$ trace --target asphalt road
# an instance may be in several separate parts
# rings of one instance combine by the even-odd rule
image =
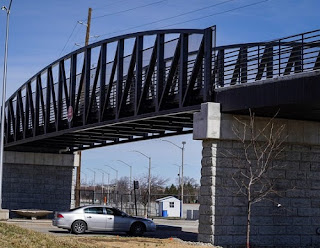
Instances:
[[[156,232],[148,233],[143,234],[145,237],[164,238],[169,238],[171,237],[178,238],[185,241],[197,241],[198,225],[198,221],[177,220],[157,219],[153,219],[157,226]],[[41,220],[19,219],[11,219],[5,222],[10,224],[14,224],[24,228],[27,228],[38,232],[62,236],[68,236],[73,235],[66,230],[58,228],[52,225],[51,220]],[[84,234],[84,236],[93,235],[111,235],[128,236],[124,233],[108,233],[104,232],[99,233],[95,232],[88,232]]]

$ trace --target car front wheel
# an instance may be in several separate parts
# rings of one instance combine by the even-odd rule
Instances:
[[[130,230],[130,234],[134,235],[135,236],[139,236],[143,235],[143,234],[145,231],[145,226],[141,223],[135,223],[131,226]]]
[[[81,220],[79,220],[75,221],[72,225],[72,232],[75,234],[83,234],[85,232],[86,228],[86,224],[85,222]]]

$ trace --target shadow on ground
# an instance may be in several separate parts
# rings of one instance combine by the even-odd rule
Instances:
[[[150,232],[144,233],[143,237],[154,238],[164,239],[169,238],[176,238],[180,239],[184,241],[193,241],[193,242],[197,241],[197,233],[189,232],[182,231],[182,227],[176,227],[164,225],[157,225],[157,230],[154,232]],[[112,232],[88,232],[86,233],[78,236],[87,236],[96,235],[101,236],[99,235],[119,236],[125,237],[129,236],[125,233],[121,232],[122,233]],[[70,234],[70,232],[66,230],[49,230],[50,233],[60,234],[61,235],[66,234],[66,235]]]

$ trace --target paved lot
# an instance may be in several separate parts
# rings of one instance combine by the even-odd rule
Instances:
[[[177,220],[157,219],[153,219],[157,226],[157,231],[153,233],[146,233],[143,235],[147,237],[162,238],[166,238],[175,237],[185,241],[197,241],[198,225],[198,221]],[[61,229],[51,225],[51,220],[38,220],[16,219],[11,219],[6,223],[14,224],[20,226],[24,228],[28,228],[38,232],[51,234],[54,235],[67,236],[72,235],[67,230]],[[107,233],[87,233],[82,235],[113,235],[126,236],[126,233]]]

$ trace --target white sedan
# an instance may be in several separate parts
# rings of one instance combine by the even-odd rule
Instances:
[[[56,212],[52,224],[57,227],[70,230],[73,234],[83,234],[86,230],[91,231],[106,231],[125,232],[131,235],[139,236],[146,232],[154,232],[156,229],[156,225],[152,220],[143,218],[135,217],[129,215],[115,208],[105,206],[92,205],[80,207],[63,212]]]

